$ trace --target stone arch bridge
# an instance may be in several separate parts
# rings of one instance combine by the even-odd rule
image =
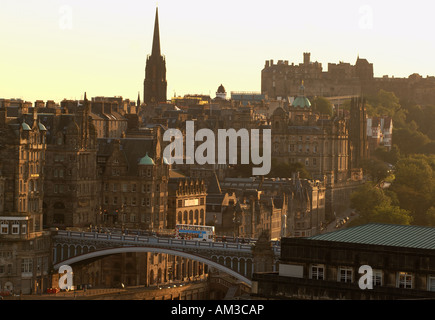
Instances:
[[[74,263],[118,253],[131,252],[144,252],[165,253],[189,259],[200,262],[229,274],[235,277],[249,286],[251,285],[251,277],[254,271],[254,260],[252,249],[254,245],[250,244],[223,242],[210,242],[146,236],[114,234],[105,233],[70,231],[59,230],[53,237],[53,263],[54,269],[58,270],[62,265],[70,265]],[[275,271],[280,254],[280,244],[277,242],[272,242],[271,247],[274,254],[273,270]]]

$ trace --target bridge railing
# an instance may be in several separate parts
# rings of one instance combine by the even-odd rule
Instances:
[[[253,244],[232,243],[224,242],[213,242],[189,240],[168,238],[162,238],[145,236],[131,235],[115,234],[101,233],[87,232],[69,231],[59,230],[56,235],[71,238],[75,238],[100,240],[126,242],[139,245],[144,243],[148,244],[165,245],[175,245],[187,247],[195,247],[215,249],[224,249],[248,251],[252,250]]]
[[[142,244],[171,245],[175,245],[187,247],[195,247],[215,249],[251,251],[253,243],[248,244],[224,242],[211,242],[190,240],[167,238],[161,238],[149,236],[114,234],[90,232],[70,231],[60,230],[56,232],[58,236],[62,236],[70,238],[78,238],[113,241],[126,242],[139,245]],[[272,248],[276,256],[280,256],[281,249],[278,241],[272,241]]]

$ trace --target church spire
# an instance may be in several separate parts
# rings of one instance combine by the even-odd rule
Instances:
[[[160,57],[161,53],[160,46],[159,24],[158,13],[158,8],[156,8],[155,24],[154,29],[154,33],[152,51],[152,56],[155,56]]]
[[[153,41],[152,52],[147,58],[146,68],[145,72],[144,89],[143,103],[147,104],[152,103],[158,103],[167,101],[167,91],[166,70],[166,66],[165,57],[161,55],[160,40],[159,29],[158,8],[156,8],[155,24]]]

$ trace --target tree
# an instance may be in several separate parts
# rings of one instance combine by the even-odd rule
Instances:
[[[374,208],[379,205],[382,206],[391,204],[391,199],[387,196],[385,194],[382,189],[376,187],[370,183],[365,183],[356,191],[351,194],[351,208],[355,209],[360,215],[360,216],[364,216],[371,213]]]
[[[289,164],[290,163],[281,162],[277,161],[274,159],[272,159],[271,169],[270,173],[266,176],[271,177],[288,178],[292,178],[294,173],[299,173],[299,177],[302,179],[311,179],[311,175],[310,174],[303,163],[298,162]]]
[[[426,217],[427,225],[430,226],[435,226],[435,206],[434,208],[433,206],[429,208],[426,213]]]
[[[356,225],[370,223],[384,223],[408,225],[413,221],[413,219],[409,211],[403,209],[396,205],[393,205],[390,197],[385,193],[383,189],[377,187],[367,182],[351,195],[351,207],[357,210],[359,217],[351,224]]]
[[[327,99],[323,97],[316,97],[316,98],[312,100],[312,105],[315,112],[319,112],[321,114],[325,114],[331,116],[333,115],[333,110],[332,103]]]
[[[429,223],[428,218],[426,214],[430,207],[435,205],[435,200],[433,196],[435,189],[435,176],[434,172],[435,164],[435,158],[422,155],[414,155],[416,156],[401,159],[397,162],[395,173],[395,178],[390,189],[396,193],[400,203],[400,207],[410,211],[416,224],[425,225]]]
[[[367,173],[372,179],[376,184],[388,177],[389,173],[389,167],[382,161],[375,158],[370,158],[372,159],[367,159],[363,161],[362,165],[363,171]]]
[[[406,128],[393,129],[393,138],[394,142],[398,147],[401,154],[408,155],[414,154],[419,152],[424,146],[430,142],[430,139],[425,135],[419,131],[410,124],[410,126]]]
[[[385,147],[379,147],[375,150],[373,155],[378,159],[390,164],[395,165],[400,158],[400,151],[397,145],[393,145],[389,151],[387,151]]]

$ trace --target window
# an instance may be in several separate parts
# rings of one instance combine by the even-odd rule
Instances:
[[[324,265],[312,265],[311,268],[311,279],[322,280],[324,280]]]
[[[373,270],[373,285],[376,286],[382,286],[382,271],[380,270]]]
[[[430,275],[428,278],[428,291],[435,291],[435,275]]]
[[[339,270],[338,277],[339,275],[338,281],[341,282],[349,283],[352,282],[352,268],[344,267],[340,267]]]
[[[0,234],[8,234],[9,232],[9,226],[8,221],[0,221]]]
[[[398,279],[397,287],[400,288],[411,289],[412,287],[412,274],[407,272],[399,272],[397,281]]]
[[[31,273],[33,270],[33,260],[30,258],[23,258],[22,261],[21,268],[21,272],[24,273]]]
[[[119,198],[115,197],[113,199],[113,205],[117,205],[118,203],[118,199]]]
[[[132,192],[136,192],[136,184],[132,184],[132,188],[131,186]]]
[[[128,192],[128,185],[126,184],[122,184],[122,192]]]
[[[19,234],[19,232],[20,226],[19,221],[13,221],[12,224],[12,234]]]

